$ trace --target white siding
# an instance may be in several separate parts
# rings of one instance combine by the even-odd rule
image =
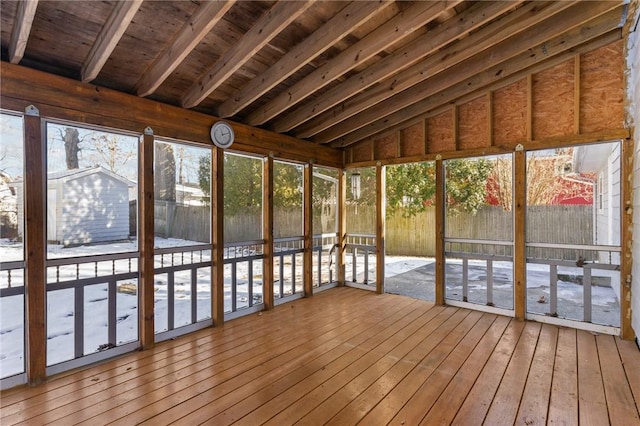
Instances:
[[[640,27],[637,27],[634,32],[630,33],[627,45],[627,73],[628,88],[627,92],[628,104],[628,126],[635,126],[635,131],[633,137],[635,142],[634,165],[635,169],[633,187],[634,195],[633,246],[632,296],[632,326],[635,332],[636,336],[640,336],[640,33]],[[639,8],[635,17],[630,17],[635,23],[638,18]]]
[[[128,187],[125,182],[115,179],[103,173],[94,173],[77,178],[69,179],[63,184],[62,195],[58,200],[58,205],[61,215],[58,220],[58,240],[66,245],[73,244],[81,244],[120,240],[128,238],[129,232],[129,210]]]

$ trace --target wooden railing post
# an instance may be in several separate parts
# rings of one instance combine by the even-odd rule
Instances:
[[[632,309],[631,296],[633,265],[633,216],[634,154],[634,141],[633,136],[628,139],[621,141],[620,161],[621,191],[621,228],[620,232],[621,238],[620,278],[621,286],[620,292],[621,330],[621,338],[627,340],[633,340],[636,335],[632,327]],[[640,315],[640,312],[636,312],[635,315]]]
[[[214,326],[221,326],[224,322],[224,215],[224,151],[220,148],[215,147],[212,151],[211,172],[211,204],[212,210],[211,214],[212,264],[211,300],[212,318]]]
[[[263,230],[264,248],[263,281],[263,293],[265,310],[270,310],[274,308],[274,293],[273,289],[274,283],[274,255],[273,220],[273,170],[274,166],[273,155],[270,155],[263,160]]]
[[[346,282],[346,269],[345,264],[346,242],[346,173],[342,168],[338,174],[338,185],[337,228],[337,245],[337,278],[339,286],[344,286]]]
[[[304,273],[303,277],[305,298],[313,295],[313,211],[313,206],[312,189],[313,165],[309,163],[304,166],[303,187],[303,195],[304,199],[303,204],[304,208],[303,212],[304,228]],[[318,268],[322,267],[319,263]]]
[[[526,315],[526,236],[526,152],[522,146],[518,145],[514,154],[514,172],[513,187],[514,195],[513,199],[514,225],[514,249],[513,254],[514,276],[514,317],[519,320],[524,320]]]
[[[376,246],[376,291],[379,295],[384,293],[385,258],[385,217],[386,213],[385,206],[385,168],[379,161],[376,166]]]
[[[140,307],[139,318],[140,341],[142,349],[150,349],[155,345],[154,324],[154,241],[155,234],[154,225],[154,144],[153,130],[147,127],[141,137],[139,189],[139,215],[138,220],[139,224],[138,241],[140,250],[139,273],[139,303]]]
[[[445,249],[444,245],[445,229],[445,183],[444,164],[442,159],[438,156],[435,163],[436,190],[435,197],[435,223],[436,227],[435,232],[435,254],[436,258],[435,269],[435,305],[444,305],[445,297]]]
[[[26,371],[28,383],[33,385],[44,382],[46,375],[46,221],[46,186],[47,182],[46,165],[46,149],[41,120],[38,109],[31,104],[25,109],[24,124],[24,141],[25,163],[28,167],[28,171],[24,175],[25,260],[26,270],[25,304],[26,342]]]

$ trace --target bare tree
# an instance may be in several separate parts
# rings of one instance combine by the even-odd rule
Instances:
[[[589,180],[572,172],[571,166],[572,154],[572,148],[558,150],[554,152],[542,152],[537,155],[532,155],[527,158],[526,173],[527,205],[551,205],[562,199],[578,197],[590,198],[592,194],[588,186]],[[493,199],[506,211],[510,211],[513,204],[512,162],[510,157],[499,157],[495,162],[488,187],[488,195]]]
[[[122,174],[121,169],[127,162],[136,156],[135,150],[127,150],[123,148],[117,135],[109,134],[94,135],[91,136],[92,148],[98,155],[100,164],[105,164],[110,171],[115,173]]]
[[[64,131],[62,138],[64,142],[66,163],[67,169],[78,169],[79,167],[78,154],[80,150],[80,141],[78,129],[70,127],[66,127]]]
[[[155,195],[155,199],[161,201],[176,201],[176,164],[173,145],[165,143],[155,143],[155,174],[154,179]]]

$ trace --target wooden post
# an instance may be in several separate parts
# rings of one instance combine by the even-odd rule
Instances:
[[[574,133],[578,136],[580,133],[580,110],[581,88],[581,57],[580,53],[576,53],[574,60]]]
[[[155,342],[154,327],[154,210],[154,139],[153,130],[147,127],[141,137],[139,189],[139,204],[138,208],[139,214],[138,220],[139,226],[138,238],[140,251],[139,272],[139,320],[140,340],[142,349],[149,349],[153,347]]]
[[[345,251],[346,253],[346,210],[345,206],[346,200],[346,171],[341,169],[338,174],[338,185],[337,228],[337,241],[338,245],[337,252],[337,278],[339,286],[344,286],[346,282]]]
[[[385,185],[386,180],[385,177],[385,168],[379,161],[376,166],[376,291],[379,295],[384,293],[385,258]]]
[[[224,322],[224,225],[224,195],[223,191],[224,185],[224,151],[220,148],[215,147],[212,151],[211,171],[211,204],[212,210],[211,214],[212,264],[212,294],[211,298],[212,318],[214,326],[221,326]]]
[[[633,258],[632,254],[633,250],[633,183],[634,169],[633,165],[634,157],[634,140],[633,137],[621,141],[621,173],[621,228],[620,232],[621,238],[621,262],[620,271],[621,291],[620,295],[621,329],[621,338],[627,340],[633,340],[635,335],[632,325],[632,308],[631,297]],[[635,314],[640,316],[640,311]]]
[[[443,160],[438,156],[435,163],[436,179],[435,210],[435,222],[436,226],[435,235],[436,240],[435,243],[436,265],[435,270],[435,305],[444,305],[445,301],[445,248],[444,244],[445,230],[445,177]]]
[[[528,74],[526,82],[527,86],[527,100],[526,123],[526,137],[527,141],[532,141],[534,136],[533,133],[533,78],[532,74]]]
[[[263,228],[264,250],[263,279],[263,293],[265,310],[270,310],[274,308],[274,293],[273,288],[274,282],[273,257],[274,249],[273,226],[273,157],[271,154],[267,157],[263,159]]]
[[[303,277],[305,297],[309,297],[313,295],[313,226],[312,222],[313,218],[312,192],[313,164],[306,164],[304,168],[303,185],[303,195],[304,199],[303,204],[304,236],[304,273]]]
[[[46,145],[41,124],[41,120],[38,109],[31,105],[25,109],[24,124],[24,142],[25,162],[28,166],[28,170],[25,174],[24,181],[25,253],[26,276],[25,297],[25,315],[26,331],[25,336],[26,358],[26,373],[29,384],[35,385],[43,382],[46,377],[46,216]]]
[[[515,318],[519,320],[524,320],[526,315],[526,210],[526,153],[520,144],[514,154],[514,172],[513,187],[514,195],[513,199],[514,225],[514,253],[513,257],[514,273],[514,304]]]

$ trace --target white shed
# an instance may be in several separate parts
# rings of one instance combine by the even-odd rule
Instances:
[[[129,187],[136,186],[131,181],[99,166],[91,168],[67,170],[59,172],[49,173],[47,187],[47,240],[67,246],[72,245],[123,240],[129,238]],[[19,208],[19,221],[22,221],[23,211]]]

